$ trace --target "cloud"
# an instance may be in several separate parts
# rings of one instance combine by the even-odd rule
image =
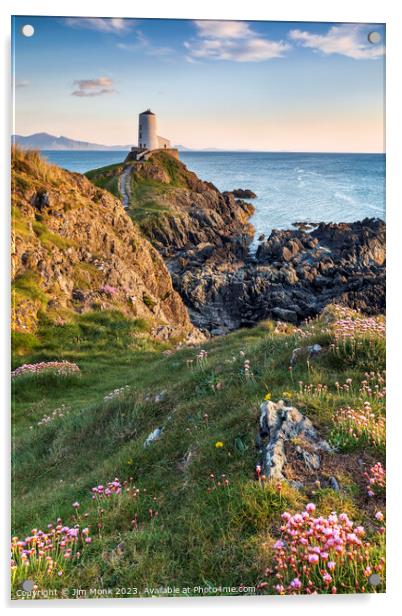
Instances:
[[[141,52],[151,56],[165,56],[174,53],[173,49],[169,47],[156,46],[139,30],[135,32],[136,41],[132,43],[117,43],[117,47],[120,49],[132,52]]]
[[[223,60],[242,62],[257,62],[283,56],[285,51],[290,50],[290,45],[282,41],[273,41],[259,35],[246,22],[230,21],[194,21],[197,30],[198,38],[184,43],[188,53],[187,60],[191,62],[202,59]]]
[[[72,96],[81,97],[90,97],[101,96],[101,95],[114,93],[113,82],[110,78],[106,77],[101,77],[96,79],[92,79],[74,80],[73,85],[78,87],[71,94]]]
[[[81,28],[95,30],[101,32],[122,34],[128,31],[135,22],[131,20],[120,18],[96,18],[89,17],[85,18],[65,18],[64,23],[69,26],[75,28]]]
[[[194,22],[200,36],[207,38],[245,38],[254,35],[248,23],[241,21],[216,21],[202,20]]]
[[[110,94],[114,92],[115,92],[115,90],[105,89],[101,89],[101,90],[89,92],[81,90],[76,90],[72,92],[72,96],[81,97],[92,97],[99,96],[105,94]]]
[[[332,26],[326,34],[322,35],[296,29],[289,32],[289,38],[302,46],[321,52],[326,55],[335,54],[343,55],[357,60],[362,59],[375,59],[384,55],[385,49],[383,45],[374,45],[369,42],[367,37],[371,29],[366,26],[344,24],[346,25]]]

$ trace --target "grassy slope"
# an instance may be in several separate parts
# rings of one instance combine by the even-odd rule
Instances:
[[[85,175],[98,186],[107,190],[117,197],[121,198],[118,188],[118,176],[123,170],[123,163],[117,163],[98,169],[93,170],[86,173]]]
[[[14,381],[13,532],[23,537],[34,527],[43,528],[60,515],[65,523],[74,523],[72,502],[80,501],[80,514],[90,513],[83,523],[89,524],[94,538],[78,565],[67,564],[63,578],[46,581],[45,587],[71,586],[84,588],[155,587],[162,585],[254,585],[264,579],[264,568],[270,563],[272,541],[278,537],[281,511],[296,510],[313,497],[321,513],[344,510],[369,527],[370,512],[359,477],[345,473],[340,494],[328,489],[308,494],[285,487],[280,495],[272,484],[261,487],[253,477],[257,457],[254,445],[260,403],[268,390],[275,401],[286,391],[328,437],[334,426],[333,415],[337,407],[358,404],[358,386],[338,392],[334,384],[352,378],[355,385],[364,378],[365,369],[383,369],[384,343],[362,345],[358,352],[341,357],[324,351],[314,363],[301,360],[291,372],[288,368],[292,348],[300,345],[300,336],[289,326],[287,333],[274,333],[272,323],[237,332],[207,343],[208,358],[197,363],[195,349],[182,349],[169,355],[139,331],[133,333],[114,315],[105,315],[104,322],[78,329],[68,326],[42,330],[42,342],[28,359],[34,360],[63,358],[78,362],[82,373],[80,377],[21,377]],[[102,516],[102,528],[97,532],[99,518],[90,495],[91,487],[114,479],[132,479],[143,492],[137,500],[124,496],[107,500]],[[320,321],[301,344],[320,343],[328,347],[332,335]],[[71,409],[66,416],[38,428],[35,423],[63,403]],[[329,394],[299,394],[298,382],[328,384]],[[211,471],[218,477],[224,472],[230,482],[229,486],[208,492]],[[360,443],[356,449],[373,460],[383,460],[383,451]],[[158,426],[165,426],[162,438],[144,450],[144,439]],[[123,397],[104,402],[103,397],[115,388],[127,385],[131,388]],[[252,378],[244,377],[244,356],[251,361]],[[133,530],[131,521],[137,513],[141,528]],[[163,390],[167,393],[162,402],[155,402],[155,395]],[[186,469],[181,461],[190,450],[192,455]],[[158,509],[158,516],[150,518],[149,508]],[[215,442],[222,442],[224,447],[216,448]]]
[[[154,224],[159,216],[170,212],[165,200],[160,204],[160,197],[175,188],[186,188],[188,183],[186,175],[179,163],[169,155],[162,152],[154,156],[148,161],[143,161],[141,165],[158,165],[167,175],[168,182],[164,183],[151,178],[145,177],[138,173],[133,172],[131,176],[131,183],[130,187],[131,193],[130,206],[127,213],[138,223],[140,227]],[[118,197],[120,196],[118,189],[118,180],[115,174],[121,174],[123,170],[123,164],[117,164],[89,171],[85,175],[97,186],[107,189]]]

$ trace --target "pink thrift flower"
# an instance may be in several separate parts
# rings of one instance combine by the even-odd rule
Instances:
[[[302,584],[299,578],[294,578],[291,582],[290,584],[291,588],[296,590],[300,590],[302,586]]]

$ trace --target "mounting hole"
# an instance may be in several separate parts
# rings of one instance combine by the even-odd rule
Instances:
[[[27,24],[22,27],[22,34],[26,37],[32,37],[34,34],[35,30],[33,26],[29,24]]]
[[[381,35],[379,32],[375,31],[368,33],[368,41],[373,44],[378,44],[381,40]]]
[[[376,586],[380,584],[381,583],[381,579],[379,575],[375,573],[373,575],[372,573],[368,579],[369,583],[373,586]]]

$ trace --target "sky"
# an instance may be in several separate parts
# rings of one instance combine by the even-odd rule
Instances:
[[[18,16],[13,18],[14,133],[25,135],[41,132],[107,145],[137,145],[138,114],[148,108],[157,114],[158,134],[192,149],[216,148],[230,150],[328,152],[384,152],[385,25],[379,24],[312,23],[304,22],[218,21]],[[22,27],[27,24],[34,26],[34,34],[28,38],[22,34]],[[380,42],[370,42],[369,34],[379,32]]]

